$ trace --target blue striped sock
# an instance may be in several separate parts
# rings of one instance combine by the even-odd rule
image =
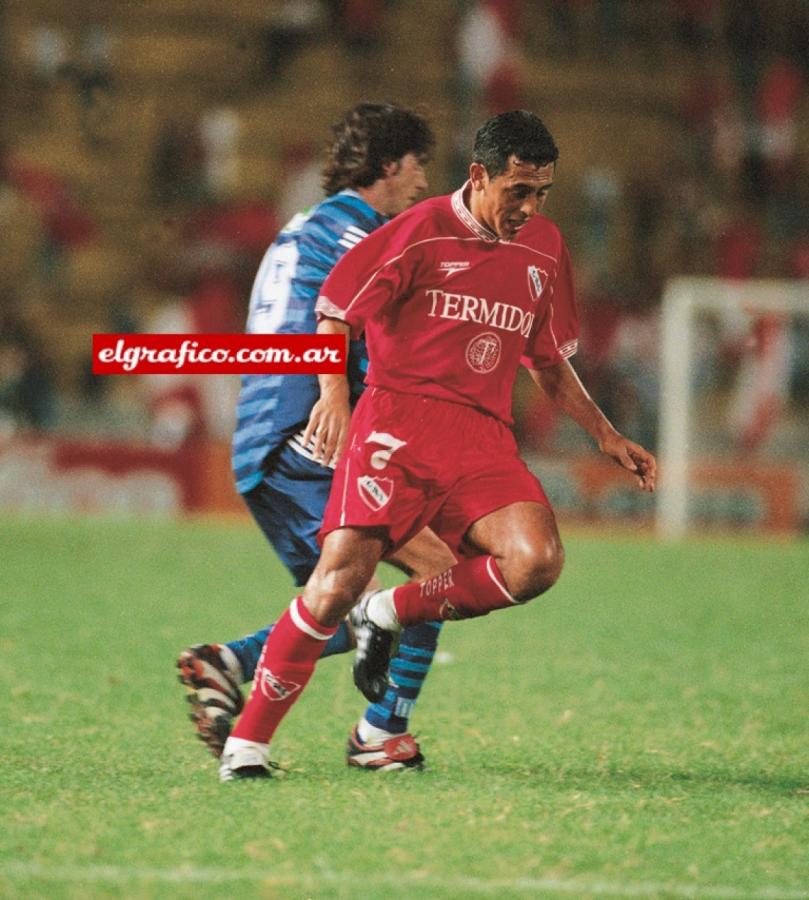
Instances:
[[[252,681],[263,647],[268,635],[274,626],[270,625],[266,628],[257,632],[250,634],[239,640],[230,642],[226,644],[234,653],[240,662],[244,676],[245,683]],[[320,658],[348,652],[352,646],[347,624],[342,622],[333,636],[329,639]]]
[[[442,622],[430,622],[407,627],[402,632],[397,654],[391,661],[390,673],[393,684],[389,686],[385,696],[381,702],[370,705],[365,714],[366,721],[371,725],[394,734],[408,732],[408,722],[434,657]]]

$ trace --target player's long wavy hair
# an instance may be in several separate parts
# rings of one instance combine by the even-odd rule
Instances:
[[[323,171],[322,183],[326,195],[330,196],[346,188],[368,187],[384,175],[384,167],[410,153],[414,154],[423,162],[428,158],[435,142],[434,136],[425,119],[415,111],[389,104],[361,103],[349,110],[341,121],[332,126],[333,140],[329,148],[327,161]]]
[[[557,160],[559,152],[552,136],[542,121],[533,113],[523,110],[516,110],[497,115],[489,119],[481,126],[476,135],[472,160],[484,165],[490,177],[494,177],[506,171],[512,154],[521,161],[539,166],[544,166]]]

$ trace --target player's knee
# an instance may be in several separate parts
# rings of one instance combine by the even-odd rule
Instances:
[[[560,576],[564,562],[564,550],[559,540],[549,540],[542,542],[523,541],[514,547],[508,558],[508,574],[504,571],[504,577],[511,593],[519,602],[525,602],[544,593],[554,585]]]
[[[321,573],[315,572],[305,587],[303,594],[304,603],[315,620],[325,627],[333,627],[339,624],[350,610],[356,601],[358,594],[351,581],[341,576],[341,572],[331,572]]]

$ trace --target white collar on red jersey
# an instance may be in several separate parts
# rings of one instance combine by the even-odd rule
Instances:
[[[493,242],[499,240],[496,234],[477,221],[468,208],[464,200],[464,194],[472,182],[468,181],[452,195],[451,200],[453,210],[463,224],[479,238],[483,240]]]

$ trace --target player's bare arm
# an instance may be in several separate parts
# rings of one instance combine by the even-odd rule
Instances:
[[[656,458],[641,446],[621,435],[613,426],[587,392],[572,366],[566,359],[562,363],[537,370],[529,370],[534,381],[554,403],[590,434],[596,441],[601,451],[612,458],[620,465],[637,476],[638,485],[643,491],[654,492],[656,477]]]
[[[305,447],[314,438],[314,457],[324,465],[336,465],[344,450],[348,434],[350,415],[350,390],[347,374],[322,374],[318,376],[320,391],[320,397],[312,409],[303,439]],[[323,319],[318,325],[317,334],[344,335],[347,343],[351,327],[346,323],[333,319]]]

